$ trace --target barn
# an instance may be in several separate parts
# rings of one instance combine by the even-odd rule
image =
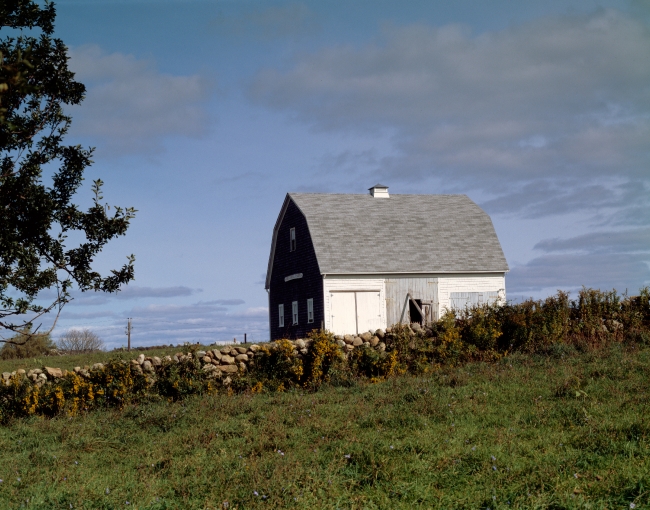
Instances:
[[[466,195],[390,195],[386,186],[378,184],[369,189],[369,194],[290,193],[286,196],[274,228],[265,286],[268,292],[270,339],[303,337],[313,329],[324,328],[338,334],[356,334],[402,322],[426,322],[438,319],[444,310],[505,299],[505,276],[508,266],[490,217]]]

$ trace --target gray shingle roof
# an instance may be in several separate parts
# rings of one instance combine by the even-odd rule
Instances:
[[[342,194],[289,193],[289,196],[305,215],[308,223],[321,273],[344,273],[503,272],[508,271],[507,263],[490,217],[466,195],[399,195],[391,194],[390,198],[375,198],[369,195]]]

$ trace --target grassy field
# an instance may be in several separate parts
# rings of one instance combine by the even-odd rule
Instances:
[[[582,354],[557,351],[557,357],[512,355],[495,364],[476,363],[441,371],[426,377],[403,376],[376,384],[360,383],[345,387],[326,387],[315,393],[293,392],[275,394],[198,396],[178,403],[154,402],[121,410],[96,411],[83,416],[18,420],[0,430],[0,499],[2,508],[200,508],[491,508],[646,508],[650,506],[649,393],[650,349],[624,350],[619,346]]]

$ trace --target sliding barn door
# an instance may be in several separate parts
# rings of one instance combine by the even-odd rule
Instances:
[[[369,331],[373,332],[381,328],[381,306],[380,293],[375,291],[364,291],[360,292],[356,292],[357,320],[357,334]]]
[[[356,334],[356,301],[354,292],[333,292],[330,296],[331,300],[332,330],[335,334],[343,335],[348,334]]]
[[[380,292],[374,291],[350,291],[348,292],[334,292],[330,293],[332,316],[332,325],[331,330],[336,334],[342,335],[349,334],[357,334],[368,331],[375,331],[382,327],[381,312],[381,296]]]

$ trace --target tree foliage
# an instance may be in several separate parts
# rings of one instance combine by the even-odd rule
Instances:
[[[133,255],[123,267],[103,276],[92,268],[93,259],[111,239],[124,235],[136,211],[132,208],[111,207],[102,203],[101,180],[93,181],[93,205],[85,212],[72,202],[72,198],[82,184],[84,171],[91,163],[92,150],[63,143],[72,121],[64,112],[65,105],[77,105],[84,99],[85,88],[68,68],[67,48],[61,40],[54,37],[55,7],[50,1],[41,6],[33,0],[3,0],[0,4],[0,322],[0,328],[21,334],[45,313],[59,311],[70,299],[70,290],[74,284],[81,290],[114,292],[133,278]],[[57,295],[44,306],[38,304],[39,291],[54,289]],[[83,239],[82,243],[69,246],[70,235]]]
[[[59,349],[67,352],[68,353],[81,353],[98,351],[103,349],[104,343],[101,338],[89,329],[85,328],[80,330],[74,329],[69,330],[61,336],[57,343]]]
[[[17,332],[15,336],[9,341],[4,344],[0,350],[0,359],[21,359],[38,357],[49,354],[51,350],[56,347],[51,338],[49,333],[40,333],[35,334],[30,331],[28,327],[24,329],[26,330]]]

